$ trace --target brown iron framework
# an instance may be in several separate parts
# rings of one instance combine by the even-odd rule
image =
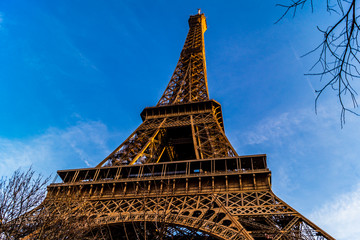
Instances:
[[[174,73],[164,93],[156,106],[145,108],[141,114],[143,122],[122,144],[94,168],[57,171],[62,183],[53,183],[48,188],[48,194],[45,202],[49,204],[60,204],[70,198],[75,207],[73,214],[77,213],[80,208],[83,215],[95,220],[96,226],[121,227],[119,239],[178,239],[182,236],[188,236],[188,239],[302,239],[334,239],[275,195],[271,189],[271,173],[267,166],[266,155],[238,156],[225,134],[221,107],[218,102],[209,99],[207,83],[204,41],[204,33],[207,27],[204,14],[198,14],[190,17],[189,22],[190,29]],[[135,233],[129,237],[127,231],[132,227]]]

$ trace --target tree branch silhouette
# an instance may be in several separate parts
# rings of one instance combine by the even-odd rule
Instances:
[[[323,36],[322,42],[312,50],[303,56],[315,53],[319,53],[319,56],[307,75],[319,77],[321,82],[324,82],[323,86],[318,90],[315,91],[317,95],[315,101],[315,112],[317,112],[317,105],[319,98],[326,90],[330,89],[336,92],[341,109],[340,117],[341,127],[345,124],[345,114],[348,112],[360,116],[356,109],[359,106],[356,98],[358,94],[353,85],[355,80],[360,78],[359,66],[360,62],[358,54],[360,50],[358,38],[360,29],[359,24],[359,16],[356,5],[356,0],[335,0],[337,1],[326,0],[326,10],[330,13],[337,13],[339,17],[336,23],[327,27],[324,29],[316,27]],[[298,9],[303,9],[306,4],[310,4],[313,12],[314,7],[313,0],[293,0],[288,4],[278,4],[276,5],[285,9],[282,16],[278,19],[276,23],[280,21],[287,15],[291,13],[295,16]],[[316,68],[320,68],[318,72],[314,72]]]

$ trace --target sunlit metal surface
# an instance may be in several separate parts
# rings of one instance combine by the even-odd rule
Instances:
[[[238,156],[225,134],[221,107],[219,103],[209,99],[207,83],[204,41],[204,33],[207,27],[204,14],[198,14],[190,17],[189,22],[190,29],[174,73],[164,93],[156,106],[145,108],[141,114],[143,122],[124,142],[94,168],[79,169],[58,171],[61,182],[50,184],[46,201],[51,204],[60,204],[64,201],[71,199],[75,207],[73,214],[81,213],[93,219],[100,230],[102,226],[108,226],[114,236],[119,235],[119,239],[276,239],[334,239],[325,232],[277,197],[271,190],[271,173],[267,166],[266,155]]]

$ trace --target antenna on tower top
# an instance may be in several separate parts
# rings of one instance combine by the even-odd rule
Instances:
[[[201,12],[201,9],[199,7],[198,9],[198,13],[200,16]]]

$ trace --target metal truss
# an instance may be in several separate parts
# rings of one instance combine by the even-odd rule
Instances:
[[[173,227],[183,229],[216,239],[294,239],[329,240],[334,239],[271,192],[271,173],[267,168],[265,155],[247,156],[153,163],[134,165],[123,165],[98,168],[81,169],[58,171],[63,183],[50,185],[47,200],[53,203],[61,203],[67,199],[71,199],[80,206],[84,215],[95,220],[94,226],[120,226],[125,225],[125,229],[135,228],[138,234],[148,235],[149,239],[156,238],[147,230],[151,229],[165,237],[172,229],[175,237],[183,236],[181,232],[174,230]]]
[[[185,43],[175,70],[165,91],[157,105],[159,106],[164,105],[203,101],[209,100],[207,81],[205,56],[204,39],[204,33],[207,28],[204,14],[198,14],[200,15],[191,16],[189,20],[189,25],[190,29],[186,39]]]
[[[149,163],[157,163],[163,159],[170,161],[180,160],[176,150],[176,144],[188,143],[192,146],[181,150],[184,151],[194,152],[193,157],[195,159],[218,158],[232,156],[237,156],[236,152],[228,140],[223,130],[222,125],[221,108],[213,101],[206,101],[198,104],[201,110],[195,109],[187,110],[185,107],[183,112],[177,112],[176,114],[154,115],[146,117],[144,121],[117,149],[101,162],[98,166],[113,166],[123,164],[127,165]],[[168,133],[174,128],[181,128],[189,132],[188,136],[175,136]],[[165,159],[164,154],[168,156]]]
[[[333,238],[276,196],[271,189],[271,171],[267,168],[266,155],[238,156],[225,134],[221,106],[218,102],[209,99],[207,86],[204,41],[206,23],[204,14],[198,14],[189,18],[190,29],[174,73],[157,106],[145,108],[141,113],[142,123],[124,142],[94,168],[57,171],[62,181],[48,186],[48,194],[44,203],[57,211],[59,215],[68,215],[68,219],[87,219],[86,224],[99,239],[203,239],[249,239],[253,240],[282,239],[333,240]],[[63,204],[68,201],[72,203],[65,209],[71,209],[62,213]]]
[[[152,227],[157,226],[158,231],[164,231],[171,226],[178,226],[188,229],[192,229],[196,232],[202,232],[217,239],[300,239],[323,240],[332,238],[269,191],[262,190],[258,191],[223,193],[176,195],[168,192],[162,193],[158,192],[157,196],[148,196],[145,184],[136,197],[108,198],[104,197],[100,199],[81,198],[87,216],[96,220],[96,225],[118,225],[134,223],[145,223]],[[142,228],[138,227],[137,232],[146,231]],[[61,201],[58,195],[57,201]]]

